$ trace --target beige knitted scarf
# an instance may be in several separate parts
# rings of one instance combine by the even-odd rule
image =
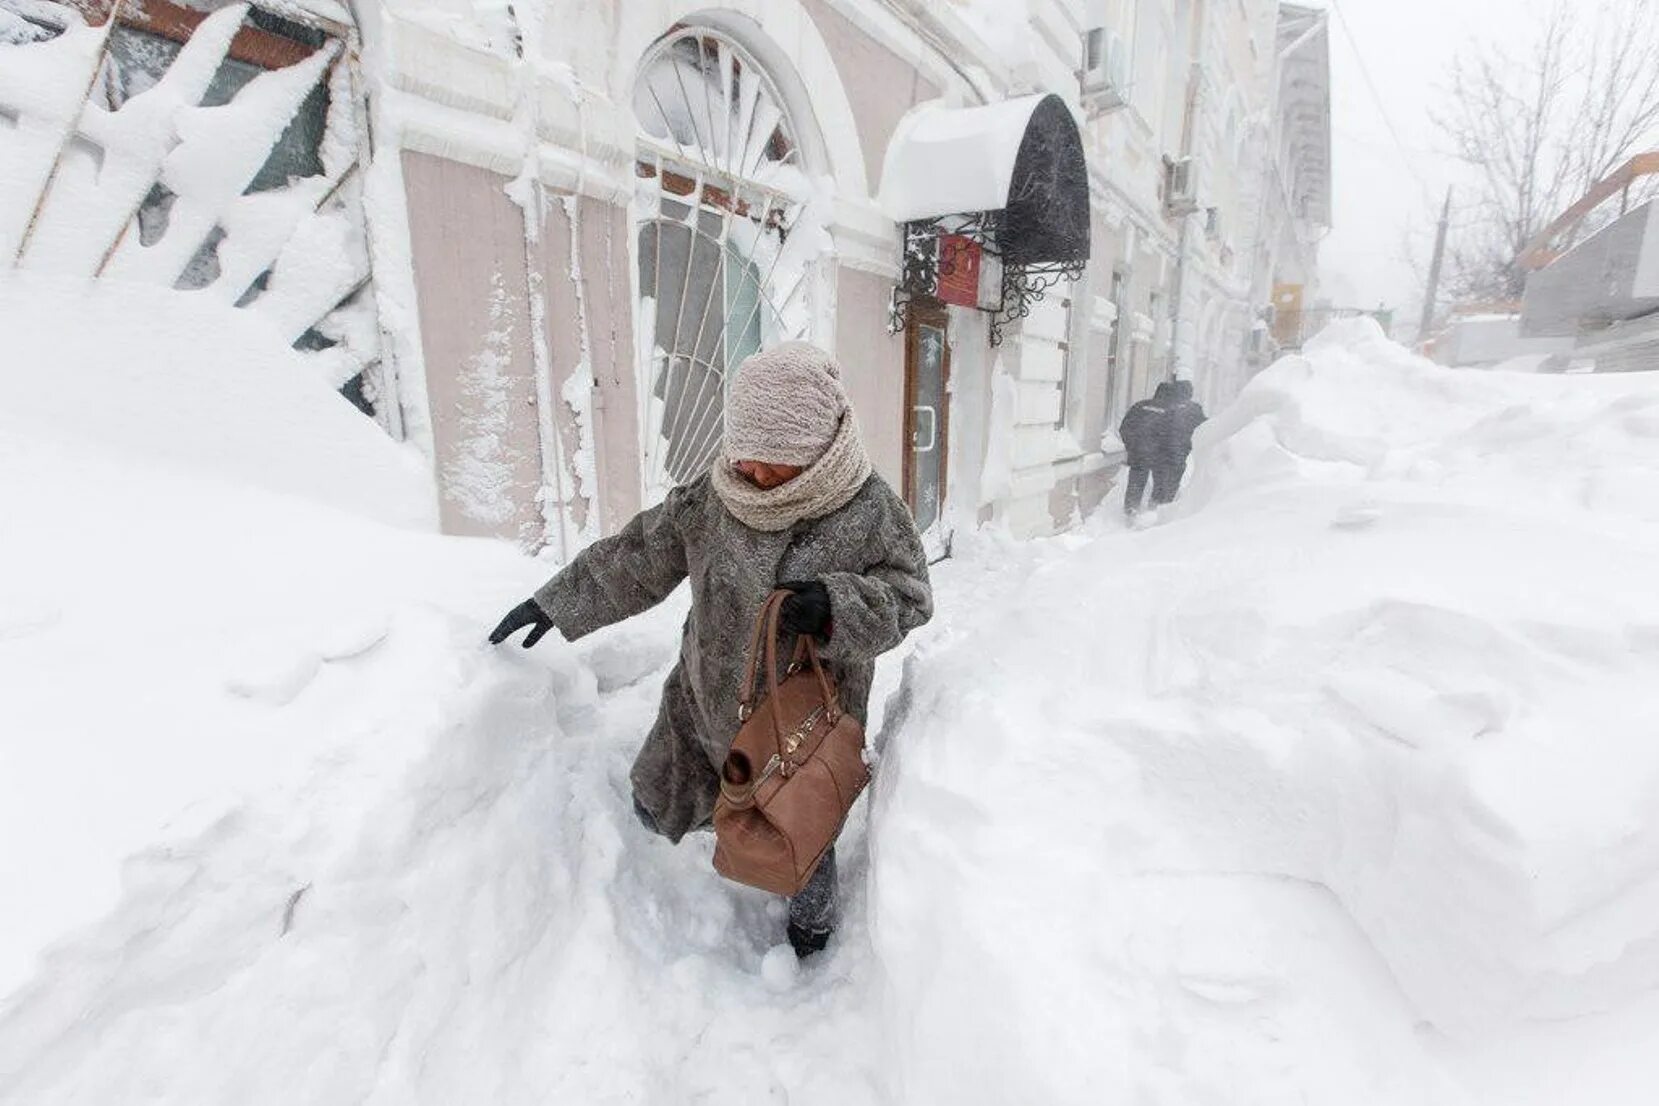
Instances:
[[[785,531],[801,521],[826,516],[850,502],[871,476],[873,470],[852,411],[847,410],[825,454],[795,478],[772,489],[762,489],[747,480],[733,468],[734,459],[721,454],[711,469],[712,485],[727,509],[743,524],[758,531],[771,532]]]

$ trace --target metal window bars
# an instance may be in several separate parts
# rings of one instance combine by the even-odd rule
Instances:
[[[637,227],[641,326],[650,338],[642,344],[641,417],[646,497],[653,500],[705,470],[717,454],[721,437],[725,385],[729,370],[764,344],[804,336],[807,330],[810,265],[800,264],[786,246],[802,215],[807,184],[799,149],[778,91],[755,61],[736,44],[704,28],[682,28],[659,41],[643,63],[633,102],[639,122],[636,173],[646,211]]]

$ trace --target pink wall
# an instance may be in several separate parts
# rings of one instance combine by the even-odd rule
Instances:
[[[640,438],[635,371],[628,212],[592,199],[580,199],[574,232],[564,196],[549,196],[541,236],[526,250],[521,212],[505,194],[505,177],[424,154],[404,153],[405,178],[441,499],[441,524],[447,533],[508,537],[531,549],[540,544],[544,527],[537,499],[543,480],[530,310],[532,281],[543,297],[553,411],[548,418],[561,464],[549,490],[579,530],[587,524],[590,508],[567,464],[580,454],[584,436],[563,397],[565,387],[585,351],[595,378],[589,439],[593,444],[601,530],[614,533],[640,506]],[[904,460],[904,356],[902,340],[885,332],[890,279],[844,267],[837,272],[836,346],[876,469],[899,488]],[[830,49],[859,119],[862,148],[872,191],[876,188],[886,146],[901,116],[938,91],[906,62],[819,0],[804,2]],[[572,244],[579,255],[580,288],[572,276]],[[494,358],[499,379],[486,380]]]
[[[402,164],[408,201],[410,239],[433,428],[436,473],[440,489],[440,523],[445,533],[513,538],[528,549],[538,545],[543,527],[535,499],[541,478],[534,381],[524,369],[531,361],[528,291],[521,213],[504,193],[505,178],[461,163],[405,151]]]
[[[640,442],[634,367],[633,300],[628,243],[629,219],[627,211],[587,197],[576,201],[581,289],[571,277],[572,230],[567,197],[550,197],[539,249],[547,307],[547,326],[558,429],[567,457],[575,457],[580,440],[576,423],[562,397],[567,381],[582,357],[582,314],[585,310],[588,354],[595,383],[590,431],[595,450],[602,531],[609,534],[623,527],[640,509]],[[579,527],[587,521],[587,503],[574,499],[571,511]]]
[[[830,51],[858,123],[866,167],[868,186],[873,194],[878,190],[887,145],[901,117],[916,104],[939,96],[939,90],[903,59],[832,9],[826,0],[804,0],[804,5]]]
[[[836,355],[843,368],[845,382],[876,470],[897,490],[902,490],[905,351],[901,337],[887,333],[887,311],[892,282],[888,278],[844,267],[837,273]]]
[[[542,544],[542,446],[532,341],[531,274],[543,297],[557,464],[550,491],[554,505],[565,507],[578,530],[588,524],[590,503],[579,493],[572,464],[583,446],[583,432],[565,398],[565,386],[582,362],[585,350],[595,379],[588,432],[597,471],[597,493],[603,532],[618,530],[639,510],[639,442],[633,373],[632,299],[626,210],[588,199],[580,200],[574,234],[564,196],[549,196],[538,241],[526,245],[522,210],[506,196],[504,176],[444,159],[406,151],[404,161],[413,260],[431,405],[442,530],[448,533],[509,538],[532,550]],[[572,244],[580,255],[580,288],[573,276]]]

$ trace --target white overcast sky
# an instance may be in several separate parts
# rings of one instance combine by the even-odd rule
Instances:
[[[1444,98],[1451,62],[1458,52],[1474,41],[1497,41],[1514,50],[1523,47],[1545,6],[1543,0],[1304,0],[1312,6],[1331,8],[1333,230],[1320,248],[1325,293],[1339,306],[1375,307],[1380,304],[1415,313],[1422,299],[1417,279],[1405,258],[1405,237],[1415,236],[1424,257],[1445,189],[1460,177],[1460,165],[1444,155],[1445,146],[1430,118],[1430,109]],[[1578,0],[1587,9],[1595,9],[1597,0]]]

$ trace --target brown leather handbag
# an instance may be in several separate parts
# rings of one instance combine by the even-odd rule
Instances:
[[[739,717],[741,726],[722,768],[720,791],[713,817],[716,842],[713,864],[723,877],[785,896],[801,891],[839,831],[850,809],[870,778],[863,756],[864,727],[841,708],[834,684],[822,665],[810,635],[800,635],[791,662],[780,681],[777,653],[780,611],[789,591],[774,591],[761,610],[752,635]],[[765,671],[765,698],[757,703],[762,663]]]

